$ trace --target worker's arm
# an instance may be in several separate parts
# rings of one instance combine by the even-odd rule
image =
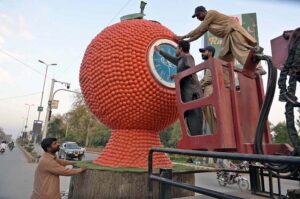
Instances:
[[[203,34],[192,37],[191,37],[186,41],[192,42],[196,40],[201,37],[204,33]]]
[[[204,19],[202,23],[195,29],[184,36],[182,37],[185,38],[190,38],[187,40],[191,42],[197,39],[202,36],[202,35],[208,31],[208,28],[211,23],[212,23],[215,18],[216,14],[216,11],[210,10],[212,11],[208,11],[207,14]]]
[[[69,165],[73,165],[76,163],[73,161],[69,161],[56,158],[56,160],[60,165],[65,166]]]
[[[178,58],[174,57],[171,55],[161,50],[157,51],[166,59],[172,63],[177,66],[178,64]]]
[[[47,165],[45,165],[46,169],[51,173],[55,175],[64,176],[69,176],[73,175],[78,174],[86,170],[86,168],[72,169],[66,168],[58,163],[57,161],[53,160],[54,161],[49,161]]]

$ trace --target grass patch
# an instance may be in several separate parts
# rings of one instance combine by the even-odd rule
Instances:
[[[140,173],[144,173],[148,171],[145,169],[134,168],[120,167],[110,167],[97,165],[92,163],[92,161],[79,161],[75,163],[75,166],[80,167],[86,167],[91,170],[111,171],[118,172],[125,172]]]
[[[80,167],[85,167],[91,170],[111,171],[116,172],[121,172],[138,173],[145,173],[149,170],[147,169],[136,168],[122,167],[110,167],[97,165],[92,163],[92,161],[79,161],[75,163],[75,166]],[[173,173],[180,172],[195,171],[200,169],[193,166],[190,166],[177,164],[173,164]],[[154,169],[154,173],[159,173],[159,169]]]

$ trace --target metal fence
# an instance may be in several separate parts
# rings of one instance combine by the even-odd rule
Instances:
[[[286,156],[265,155],[253,154],[228,153],[222,152],[201,151],[189,150],[172,149],[164,148],[151,148],[149,152],[148,159],[148,199],[153,199],[153,181],[158,181],[160,185],[159,196],[160,199],[167,199],[171,198],[171,194],[170,189],[171,186],[177,187],[188,190],[205,195],[216,198],[225,199],[239,199],[241,198],[231,195],[222,193],[217,191],[204,188],[184,183],[173,181],[168,173],[163,171],[160,176],[153,174],[153,153],[156,152],[171,154],[176,154],[193,156],[204,157],[218,158],[225,159],[237,160],[253,162],[259,162],[263,164],[268,163],[287,164],[299,167],[300,165],[300,157]],[[280,188],[280,176],[277,176],[278,182],[279,193],[274,195],[273,191],[272,178],[276,173],[274,175],[274,172],[265,168],[268,172],[268,174],[264,173],[262,168],[256,168],[250,165],[249,172],[251,189],[252,193],[260,192],[269,193],[271,198],[275,195],[281,196]],[[263,182],[263,178],[266,174],[269,178],[270,192],[265,192],[265,186]],[[290,180],[296,180],[300,178],[291,177]],[[257,184],[257,180],[261,180],[262,183]]]

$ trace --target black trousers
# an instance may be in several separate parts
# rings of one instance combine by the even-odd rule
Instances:
[[[198,135],[202,135],[203,133],[203,113],[202,108],[197,108],[195,109],[189,110],[184,113],[184,117],[186,122],[186,125],[190,135],[193,136]],[[183,102],[187,102],[195,100],[200,98],[204,96],[203,95],[202,91],[199,85],[199,88],[195,87],[196,88],[186,87],[181,87],[181,98]]]

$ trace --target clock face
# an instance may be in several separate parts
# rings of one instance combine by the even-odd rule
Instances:
[[[166,39],[159,39],[154,42],[151,46],[148,52],[148,61],[150,69],[151,72],[155,79],[164,86],[168,87],[169,88],[175,88],[175,83],[174,79],[171,79],[171,75],[177,74],[177,70],[176,66],[160,55],[160,53],[154,50],[154,46],[160,46],[160,49],[165,52],[175,57],[176,55],[176,43],[170,40]]]

